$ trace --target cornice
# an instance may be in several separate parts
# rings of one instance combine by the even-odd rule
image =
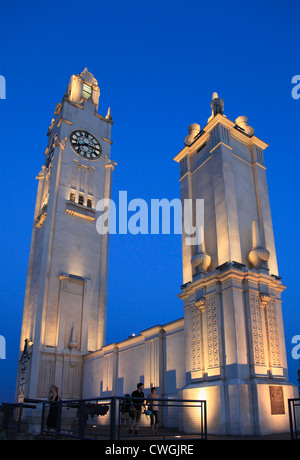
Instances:
[[[210,274],[198,280],[189,283],[183,288],[183,292],[177,295],[180,299],[185,300],[187,299],[197,291],[205,287],[209,287],[213,284],[223,284],[230,280],[234,280],[241,283],[247,281],[255,283],[266,284],[271,288],[275,289],[282,292],[287,288],[281,282],[280,280],[273,276],[264,274],[265,273],[259,273],[252,270],[243,271],[238,269],[230,268],[220,273],[219,274],[216,270]]]
[[[159,335],[160,331],[161,331],[163,326],[159,325],[157,325],[142,331],[141,330],[140,334],[147,339],[156,335],[157,336]]]
[[[212,118],[202,130],[202,134],[189,146],[185,146],[174,158],[174,161],[179,162],[187,155],[191,156],[199,149],[201,145],[208,141],[210,136],[210,132],[219,124],[221,124],[230,131],[231,137],[251,147],[255,145],[264,150],[269,145],[254,135],[250,137],[239,129],[236,129],[236,124],[225,116],[221,114],[217,114],[216,116]],[[228,147],[231,148],[231,147],[224,144]]]
[[[162,326],[162,330],[167,334],[172,333],[178,331],[184,327],[184,319],[183,317],[179,319],[166,324]]]
[[[90,353],[84,356],[85,359],[96,359],[115,352],[121,352],[131,348],[143,345],[149,339],[154,337],[159,338],[161,333],[166,333],[179,332],[184,326],[184,317],[179,319],[171,322],[164,325],[157,325],[145,330],[141,331],[141,333],[135,336],[130,336],[129,338],[119,342],[110,344],[103,347],[99,350]]]

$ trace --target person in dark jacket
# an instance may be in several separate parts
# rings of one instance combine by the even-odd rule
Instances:
[[[141,416],[142,408],[144,404],[144,391],[143,393],[144,384],[142,383],[138,383],[137,386],[137,390],[133,391],[131,397],[132,395],[133,401],[132,399],[134,417],[133,417],[129,432],[131,435],[133,427],[133,426],[135,422],[135,434],[138,434],[139,425]]]

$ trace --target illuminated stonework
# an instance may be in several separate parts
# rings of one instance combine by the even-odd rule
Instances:
[[[201,318],[201,311],[196,305],[191,308],[191,329],[192,345],[192,349],[193,371],[201,370],[203,365],[202,360],[202,346],[201,341],[202,337]]]
[[[117,395],[132,392],[138,380],[144,381],[146,392],[154,385],[158,388],[159,396],[168,398],[207,399],[208,433],[253,435],[288,431],[287,399],[294,396],[294,388],[288,380],[281,306],[281,293],[285,289],[278,276],[276,256],[263,155],[266,144],[254,135],[246,117],[238,117],[234,123],[224,115],[224,102],[215,92],[211,104],[212,114],[202,131],[199,124],[194,123],[189,126],[183,149],[174,159],[180,164],[181,200],[204,198],[204,227],[197,228],[200,244],[193,246],[186,244],[186,234],[182,235],[183,284],[179,295],[184,305],[184,318],[169,324],[156,326],[122,342],[109,345],[85,358],[83,391],[86,398],[98,394],[99,388],[102,396]],[[193,430],[193,415],[187,411],[185,421],[186,430]]]
[[[190,124],[184,147],[174,159],[180,164],[181,199],[204,198],[204,237],[201,250],[186,244],[185,234],[182,239],[183,263],[183,280],[182,293],[178,295],[184,302],[185,324],[192,325],[184,328],[185,340],[185,370],[188,377],[186,385],[179,393],[185,398],[206,397],[208,401],[208,425],[213,432],[236,434],[260,434],[271,432],[288,431],[287,411],[272,415],[269,386],[277,382],[282,390],[286,407],[288,397],[293,397],[294,389],[288,380],[281,306],[281,293],[285,288],[279,279],[263,155],[267,145],[254,135],[254,129],[248,125],[248,119],[244,116],[239,117],[233,122],[224,115],[224,101],[214,92],[211,104],[212,114],[202,131],[197,123]],[[205,253],[209,255],[209,261],[204,268]],[[202,314],[199,309],[199,299],[202,299]]]
[[[263,325],[262,314],[263,314],[261,306],[259,299],[259,294],[256,292],[250,292],[250,312],[252,332],[253,359],[254,365],[261,365],[265,366],[265,362],[263,330]]]
[[[175,158],[180,166],[181,199],[204,199],[204,226],[197,227],[198,245],[189,245],[184,231],[182,237],[183,282],[179,298],[183,300],[184,317],[164,325],[156,325],[119,343],[105,345],[108,245],[108,234],[100,236],[95,227],[95,203],[111,196],[111,178],[115,163],[110,158],[112,117],[109,108],[105,117],[97,113],[100,89],[93,75],[86,69],[80,74],[72,77],[63,101],[57,105],[48,133],[49,140],[45,155],[45,164],[40,172],[27,280],[20,350],[21,357],[25,340],[29,359],[23,363],[17,386],[17,397],[46,398],[50,384],[56,384],[64,399],[103,397],[131,393],[139,380],[144,382],[146,393],[153,386],[157,387],[160,398],[207,399],[208,433],[253,435],[289,431],[287,399],[296,396],[288,378],[280,293],[284,291],[278,272],[264,161],[265,142],[256,137],[245,116],[238,117],[234,123],[224,115],[224,101],[214,92],[211,103],[211,115],[202,131],[198,123],[190,124],[183,148]],[[92,162],[85,158],[86,153],[95,159],[89,141],[79,156],[70,147],[70,134],[75,130],[90,132],[101,145],[101,156]],[[185,422],[186,430],[193,429],[193,418],[187,408]],[[120,302],[120,313],[125,315]]]
[[[85,206],[80,205],[71,201],[67,201],[66,204],[66,211],[68,214],[76,216],[84,219],[91,222],[95,220],[95,217],[96,211]]]
[[[85,69],[78,75],[73,75],[61,103],[57,104],[47,135],[48,143],[45,153],[45,163],[37,177],[38,185],[25,298],[20,347],[20,354],[23,350],[25,339],[32,344],[29,350],[30,359],[26,375],[26,384],[22,386],[23,396],[34,398],[47,398],[50,385],[55,383],[59,388],[60,397],[67,399],[82,397],[83,356],[89,352],[101,348],[105,342],[108,248],[108,235],[98,235],[95,226],[95,206],[98,200],[110,197],[113,167],[107,168],[110,159],[112,118],[110,114],[106,117],[97,113],[100,91],[97,80]],[[82,130],[89,140],[83,146],[83,154],[87,153],[87,157],[77,155],[71,146],[70,135],[75,130]],[[20,382],[18,376],[16,400],[19,398]],[[95,144],[101,155],[94,154],[92,148]]]

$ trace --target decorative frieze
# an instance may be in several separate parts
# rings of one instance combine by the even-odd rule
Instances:
[[[201,314],[200,310],[196,304],[191,308],[191,329],[192,363],[192,367],[193,371],[202,369],[202,341]]]
[[[220,367],[219,350],[218,329],[217,316],[216,299],[214,295],[208,298],[206,302],[207,322],[207,334],[208,356],[208,368]]]
[[[264,343],[263,340],[263,331],[262,312],[260,302],[259,294],[255,292],[250,292],[250,308],[251,322],[252,332],[253,354],[254,365],[265,365]]]
[[[269,356],[270,362],[270,366],[275,367],[281,367],[281,358],[278,325],[276,307],[276,299],[272,296],[271,299],[267,302],[265,311],[266,313],[267,335],[268,339]]]

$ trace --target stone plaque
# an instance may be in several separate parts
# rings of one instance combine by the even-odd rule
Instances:
[[[270,398],[271,409],[271,413],[272,415],[285,414],[284,404],[283,391],[283,387],[281,386],[269,386]]]

